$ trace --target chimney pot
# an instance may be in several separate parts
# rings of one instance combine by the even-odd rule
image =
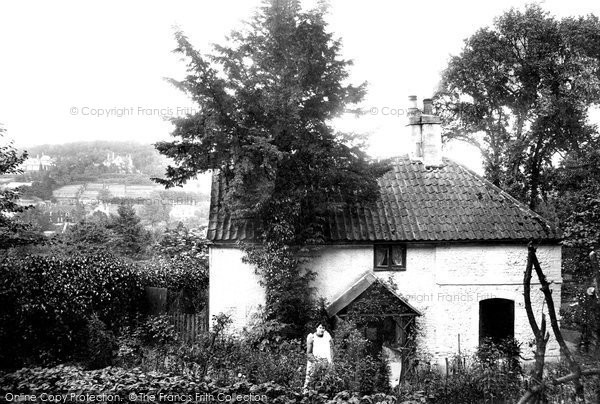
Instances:
[[[428,98],[423,100],[423,114],[428,115],[433,115],[433,102],[431,98]]]
[[[416,95],[412,95],[408,97],[409,105],[409,109],[417,109],[417,97]]]
[[[433,102],[431,98],[427,98],[423,100],[423,109],[422,113],[414,104],[416,104],[416,95],[409,97],[410,106],[408,117],[408,124],[411,142],[414,146],[413,150],[409,152],[411,158],[422,162],[427,167],[438,167],[443,166],[442,153],[441,128],[441,120],[433,112]]]

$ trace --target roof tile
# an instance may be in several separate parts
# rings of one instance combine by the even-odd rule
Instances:
[[[394,161],[393,168],[379,179],[380,197],[374,207],[364,207],[337,209],[330,215],[325,233],[330,242],[360,241],[436,241],[469,240],[558,240],[561,234],[551,224],[506,193],[471,171],[450,160],[444,160],[445,166],[432,169],[425,168],[422,163],[410,160],[406,157],[399,157]],[[225,184],[220,180],[217,173],[213,174],[208,235],[209,240],[228,242],[253,240],[256,225],[250,220],[233,220],[222,205]]]

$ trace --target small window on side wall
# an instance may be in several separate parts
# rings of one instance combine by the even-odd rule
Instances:
[[[374,269],[384,271],[402,271],[406,270],[406,249],[404,246],[396,245],[376,245],[374,249]]]

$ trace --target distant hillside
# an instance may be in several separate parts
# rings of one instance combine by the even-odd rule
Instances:
[[[30,147],[26,150],[30,157],[46,155],[53,159],[55,166],[52,176],[57,183],[66,184],[76,181],[88,181],[96,179],[109,179],[111,174],[137,174],[141,178],[159,177],[164,174],[168,159],[159,154],[152,145],[132,142],[95,141],[91,142],[79,142],[60,144],[39,145]],[[130,168],[126,163],[130,160]]]
[[[29,222],[38,221],[41,227],[48,230],[78,221],[95,213],[114,214],[121,203],[132,205],[145,225],[153,227],[179,221],[191,227],[207,225],[210,197],[210,182],[191,182],[186,189],[173,189],[165,190],[163,186],[151,181],[151,177],[163,177],[169,160],[159,154],[152,145],[129,142],[96,141],[33,146],[27,149],[28,159],[21,167],[24,173],[0,178],[0,186],[21,186],[21,203],[36,205],[29,216]]]
[[[27,148],[28,158],[21,166],[23,173],[4,176],[0,178],[0,182],[9,183],[28,183],[32,185],[22,189],[23,197],[36,197],[45,200],[52,199],[54,190],[64,186],[92,183],[156,186],[151,177],[163,177],[169,160],[158,153],[152,145],[132,142],[94,141],[92,142],[77,142],[62,144],[35,145]]]

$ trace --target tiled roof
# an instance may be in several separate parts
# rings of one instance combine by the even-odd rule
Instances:
[[[435,168],[425,168],[423,164],[405,157],[400,157],[394,160],[392,168],[378,180],[380,187],[380,197],[374,206],[340,209],[330,215],[326,235],[329,242],[418,241],[482,241],[486,240],[507,241],[521,240],[556,241],[561,237],[559,231],[541,217],[489,182],[456,162],[444,158],[444,166]],[[208,234],[210,240],[218,242],[252,241],[256,226],[253,220],[233,220],[221,205],[224,185],[214,173],[212,187]]]

